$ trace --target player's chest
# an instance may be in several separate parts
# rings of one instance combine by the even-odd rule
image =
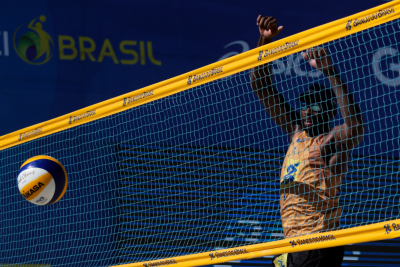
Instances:
[[[292,142],[288,150],[282,167],[281,178],[281,187],[286,187],[296,182],[306,182],[315,178],[314,176],[319,172],[319,169],[325,165],[322,155],[320,145],[316,143],[314,139],[298,138]]]

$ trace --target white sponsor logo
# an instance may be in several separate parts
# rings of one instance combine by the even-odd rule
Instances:
[[[373,56],[372,59],[372,65],[371,63],[372,70],[378,80],[384,84],[391,87],[396,87],[400,85],[400,65],[399,63],[395,63],[393,62],[388,64],[389,68],[389,71],[396,72],[397,72],[397,74],[394,78],[390,78],[385,75],[385,71],[384,73],[381,68],[382,59],[386,58],[387,57],[394,57],[398,54],[398,50],[394,48],[390,47],[385,47],[387,48],[382,48],[376,51]]]
[[[233,45],[240,45],[242,47],[241,52],[233,51],[226,54],[222,56],[219,60],[219,61],[230,57],[247,51],[249,50],[249,46],[248,43],[242,40],[238,40],[233,42],[232,42],[228,44],[224,47],[224,49],[229,47]]]

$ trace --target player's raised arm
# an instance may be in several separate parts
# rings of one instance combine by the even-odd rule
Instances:
[[[296,129],[297,121],[300,115],[294,110],[290,106],[285,100],[284,98],[273,85],[273,78],[270,64],[268,63],[263,65],[256,67],[251,70],[251,85],[255,93],[267,110],[267,111],[275,122],[291,137]],[[283,28],[283,26],[277,27],[277,20],[272,17],[264,17],[259,15],[257,19],[257,23],[260,33],[260,38],[258,43],[258,47],[270,43],[273,37],[277,36]]]
[[[343,151],[348,151],[357,146],[362,140],[364,134],[363,117],[360,109],[348,87],[343,82],[337,70],[332,64],[328,51],[323,48],[313,48],[315,49],[310,49],[305,53],[303,53],[303,57],[315,68],[321,70],[329,80],[333,90],[335,92],[340,111],[345,123],[339,126],[336,126],[332,131],[335,136],[335,141],[338,147],[341,145],[340,150]]]

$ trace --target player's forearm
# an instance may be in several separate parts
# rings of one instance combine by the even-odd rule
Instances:
[[[256,93],[262,89],[262,88],[266,88],[270,86],[273,82],[271,69],[269,63],[255,67],[251,70],[251,85],[253,89]],[[271,42],[273,38],[267,38],[263,36],[260,36],[257,46],[258,47],[265,45]]]
[[[257,47],[258,47],[268,44],[272,42],[272,38],[268,38],[261,35],[260,36]]]
[[[362,127],[363,123],[363,118],[361,110],[355,100],[353,95],[348,88],[346,84],[344,84],[337,70],[333,66],[328,73],[325,73],[328,78],[335,93],[337,99],[341,114],[344,119],[347,126],[351,127],[360,128],[358,129],[354,129],[360,131]]]

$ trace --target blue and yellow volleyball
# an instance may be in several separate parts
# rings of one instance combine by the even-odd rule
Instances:
[[[23,197],[30,202],[37,205],[48,205],[53,204],[60,200],[66,192],[68,184],[68,178],[67,173],[63,165],[58,161],[50,156],[40,155],[41,156],[36,156],[25,161],[20,168],[17,180],[19,190]]]

